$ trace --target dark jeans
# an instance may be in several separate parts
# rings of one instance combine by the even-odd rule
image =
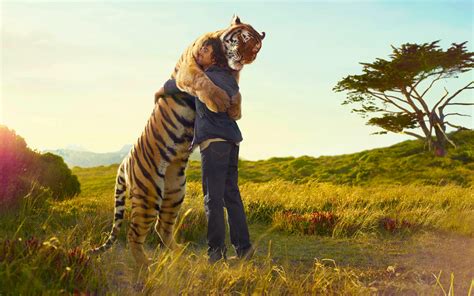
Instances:
[[[204,204],[208,223],[207,237],[208,245],[208,255],[215,256],[225,257],[226,250],[225,243],[225,232],[224,207],[226,207],[227,211],[231,242],[236,250],[238,256],[243,256],[251,247],[248,228],[238,185],[238,161],[239,147],[231,142],[214,142],[201,152],[202,180],[203,191],[205,196]]]

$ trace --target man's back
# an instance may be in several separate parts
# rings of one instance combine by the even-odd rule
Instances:
[[[218,138],[237,143],[242,141],[242,136],[239,128],[236,122],[225,112],[213,112],[206,107],[197,97],[196,102],[196,113],[194,137],[193,144],[199,144],[208,139]],[[239,92],[239,86],[229,70],[225,68],[216,66],[211,66],[204,71],[215,85],[226,91],[230,98]]]

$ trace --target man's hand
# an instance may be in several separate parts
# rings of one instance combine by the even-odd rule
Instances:
[[[155,93],[155,105],[158,102],[159,98],[165,95],[164,87],[161,87],[158,92]]]

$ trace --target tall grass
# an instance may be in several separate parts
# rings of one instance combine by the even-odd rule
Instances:
[[[358,275],[350,269],[339,267],[333,262],[315,260],[313,266],[307,267],[275,264],[271,258],[271,254],[259,261],[245,262],[222,262],[209,267],[207,260],[202,254],[190,253],[183,250],[177,254],[172,254],[168,252],[162,253],[156,259],[156,263],[152,265],[144,280],[145,286],[143,290],[149,293],[164,294],[173,293],[198,295],[207,294],[219,295],[230,294],[299,295],[317,294],[330,295],[366,295],[370,290],[359,279]]]
[[[362,234],[377,233],[381,231],[381,221],[386,218],[398,221],[405,221],[414,230],[436,230],[449,231],[471,236],[474,236],[474,188],[465,188],[453,185],[439,186],[394,185],[386,186],[363,187],[341,186],[324,183],[310,182],[303,184],[296,184],[285,181],[273,181],[265,183],[246,183],[241,186],[241,193],[245,206],[248,219],[252,222],[264,222],[273,224],[283,230],[289,224],[282,220],[288,212],[304,215],[314,213],[331,213],[336,219],[329,235],[336,237],[350,237]],[[193,208],[197,214],[203,215],[201,191],[199,184],[191,182],[188,187],[188,194],[182,210]]]
[[[83,251],[98,242],[109,228],[112,207],[108,206],[109,200],[104,194],[97,201],[97,196],[81,196],[74,200],[54,201],[48,195],[35,197],[29,196],[24,199],[21,211],[16,215],[4,214],[0,218],[3,227],[0,231],[0,294],[79,293],[84,292],[102,294],[108,292],[131,294],[139,292],[150,293],[171,293],[198,294],[207,293],[222,294],[231,293],[288,294],[306,294],[316,290],[329,294],[363,294],[368,290],[359,280],[357,274],[350,270],[316,262],[311,269],[300,267],[279,265],[272,261],[271,252],[265,259],[246,262],[222,263],[210,266],[207,262],[204,250],[195,248],[186,243],[178,253],[157,249],[154,254],[154,264],[145,272],[138,270],[129,254],[118,243],[112,251],[97,258],[89,258]],[[190,184],[186,205],[183,209],[194,207],[185,218],[181,225],[203,218],[202,206],[198,194],[198,183]],[[204,235],[204,229],[189,236],[180,234],[182,243]],[[110,210],[99,210],[104,207]],[[201,220],[196,224],[202,224]]]
[[[338,266],[334,263],[315,259],[312,265],[300,265],[291,258],[285,263],[274,260],[270,246],[267,254],[260,254],[249,263],[229,262],[211,266],[207,263],[204,244],[206,224],[201,187],[198,182],[189,182],[177,232],[178,240],[184,248],[176,252],[156,250],[157,236],[151,233],[147,242],[148,254],[154,253],[154,263],[146,273],[138,271],[128,251],[124,250],[126,223],[123,227],[118,244],[110,251],[98,257],[87,258],[83,251],[104,241],[111,227],[113,216],[113,186],[115,170],[107,166],[102,173],[95,175],[91,170],[79,175],[84,191],[75,199],[59,201],[51,199],[47,194],[25,197],[21,210],[14,213],[3,213],[0,218],[0,294],[72,293],[77,292],[132,294],[136,293],[165,294],[171,293],[194,294],[212,293],[217,294],[283,294],[366,295],[373,292],[368,284],[366,274],[356,267]],[[407,221],[416,226],[408,230],[414,232],[425,229],[449,231],[472,236],[474,232],[474,198],[473,189],[449,185],[440,187],[407,185],[403,186],[353,187],[313,182],[298,184],[285,181],[272,181],[265,183],[245,183],[241,185],[241,192],[250,223],[262,224],[266,227],[292,232],[301,228],[289,228],[283,214],[290,213],[296,217],[314,217],[313,213],[330,213],[335,216],[334,224],[313,233],[337,238],[354,237],[376,234],[384,231],[380,224],[381,219],[388,218]]]
[[[32,191],[21,200],[17,211],[3,212],[0,217],[0,223],[2,227],[0,231],[0,295],[29,295],[41,293],[72,293],[76,291],[87,290],[96,292],[103,291],[103,274],[95,261],[90,259],[77,244],[80,235],[83,239],[86,233],[82,236],[77,232],[75,227],[61,227],[64,217],[52,215],[51,208],[56,202],[52,198],[49,191]]]

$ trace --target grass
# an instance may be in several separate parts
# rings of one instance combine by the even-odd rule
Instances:
[[[473,189],[453,185],[441,186],[403,186],[355,187],[313,182],[299,184],[280,180],[262,183],[247,182],[240,186],[250,225],[251,237],[258,249],[255,259],[249,264],[231,262],[209,267],[205,255],[205,222],[200,183],[189,182],[181,217],[187,212],[177,233],[179,242],[185,246],[179,253],[156,249],[157,237],[151,233],[147,240],[148,253],[154,256],[154,263],[148,272],[138,271],[126,247],[125,230],[124,226],[118,242],[112,250],[97,258],[82,258],[82,251],[103,242],[111,226],[113,209],[113,190],[115,169],[111,167],[99,167],[94,169],[74,169],[82,185],[82,193],[74,199],[53,202],[47,195],[26,197],[19,212],[3,214],[0,218],[1,227],[0,270],[0,294],[17,294],[93,292],[122,294],[147,293],[204,293],[306,294],[317,293],[327,295],[342,294],[365,295],[379,291],[404,294],[413,291],[430,294],[443,292],[431,272],[439,273],[436,269],[416,270],[398,267],[413,259],[406,257],[412,252],[437,241],[436,236],[423,240],[427,233],[451,233],[469,241],[473,236],[474,198]],[[337,218],[331,227],[324,226],[321,235],[309,235],[297,225],[290,229],[283,219],[285,213],[303,217],[316,212],[331,212]],[[383,227],[380,220],[387,218],[410,221],[414,226],[394,232]],[[461,270],[454,270],[454,290],[467,291],[467,281]],[[450,284],[449,270],[438,280],[447,292]],[[35,242],[34,248],[28,246],[27,240]],[[395,271],[386,271],[390,266]]]
[[[187,190],[176,235],[183,248],[175,252],[157,249],[158,239],[153,232],[147,237],[146,247],[154,262],[146,272],[136,266],[126,245],[127,222],[123,226],[117,243],[111,250],[98,257],[88,258],[83,251],[104,242],[110,230],[113,217],[113,191],[117,165],[73,169],[81,184],[81,194],[73,199],[53,200],[48,192],[37,191],[24,197],[19,208],[0,213],[0,295],[87,293],[129,295],[138,293],[155,294],[246,294],[291,295],[299,294],[342,295],[386,294],[390,295],[447,294],[453,291],[458,295],[465,295],[472,286],[474,258],[474,189],[471,185],[473,176],[472,131],[466,131],[461,138],[459,133],[453,136],[459,146],[444,159],[436,159],[425,153],[417,154],[422,147],[415,141],[408,141],[391,147],[336,157],[302,158],[277,158],[256,162],[241,161],[240,187],[247,215],[252,241],[257,249],[254,259],[246,263],[230,261],[211,266],[207,263],[205,238],[206,222],[197,162],[190,162]],[[128,221],[130,211],[128,203],[124,221]]]

